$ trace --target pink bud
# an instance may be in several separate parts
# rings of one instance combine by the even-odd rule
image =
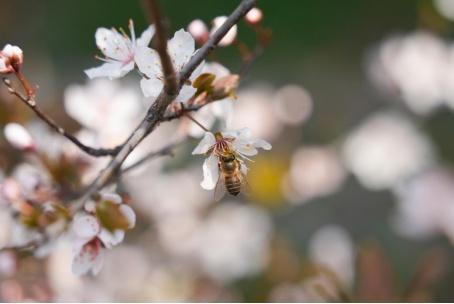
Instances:
[[[23,62],[23,52],[19,47],[8,44],[7,44],[0,53],[0,73],[11,73],[19,70]]]
[[[200,19],[196,19],[191,22],[188,26],[188,31],[193,37],[198,44],[202,44],[205,43],[209,36],[208,28],[207,27],[205,23],[201,20]]]
[[[11,178],[6,178],[0,185],[0,194],[5,198],[11,202],[18,200],[21,196],[21,189],[19,183],[15,180]]]
[[[35,144],[31,136],[27,130],[21,125],[16,123],[10,123],[5,126],[4,130],[4,134],[7,140],[11,145],[17,149],[22,150],[35,150]]]
[[[263,12],[258,8],[253,8],[246,14],[245,18],[246,22],[251,25],[255,25],[259,23],[260,23],[263,18]]]
[[[218,45],[222,47],[223,46],[228,46],[230,45],[235,41],[237,33],[237,27],[235,24],[227,33],[219,43]],[[215,33],[225,22],[228,18],[225,16],[220,16],[213,19],[213,26],[211,30],[211,35]]]

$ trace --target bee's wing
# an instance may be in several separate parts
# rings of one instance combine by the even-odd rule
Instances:
[[[224,179],[224,175],[220,171],[219,177],[214,190],[214,200],[217,202],[221,200],[224,196],[226,192],[226,188]]]
[[[240,169],[242,178],[241,187],[241,193],[244,195],[249,196],[251,192],[251,187],[247,179],[247,175],[248,169],[243,160],[240,163]]]

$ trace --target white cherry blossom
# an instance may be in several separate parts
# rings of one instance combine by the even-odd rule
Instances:
[[[122,77],[135,68],[136,53],[140,49],[148,46],[154,34],[155,30],[153,25],[149,26],[142,34],[139,38],[136,39],[133,21],[129,20],[129,28],[131,37],[129,37],[124,33],[119,33],[116,29],[98,28],[95,34],[96,44],[106,58],[100,59],[106,62],[100,66],[85,70],[85,72],[89,78],[106,77],[110,79]]]
[[[95,275],[99,272],[102,267],[104,256],[104,252],[105,248],[109,249],[123,241],[125,232],[119,229],[111,232],[102,226],[98,218],[94,215],[95,207],[95,202],[88,202],[85,207],[87,213],[77,215],[73,222],[72,229],[75,237],[74,242],[74,250],[75,254],[73,259],[72,270],[75,275],[82,275],[90,272]],[[135,214],[131,207],[123,203],[121,198],[118,194],[104,193],[101,196],[101,200],[107,200],[119,205],[119,210],[128,222],[128,229],[135,227]]]
[[[243,174],[247,174],[247,168],[242,159],[248,159],[248,157],[256,155],[258,152],[258,147],[268,151],[272,148],[271,144],[264,140],[251,138],[250,129],[246,128],[240,130],[234,131],[218,132],[214,134],[209,132],[206,132],[203,138],[196,148],[193,150],[192,155],[201,154],[208,155],[208,158],[204,161],[203,168],[204,179],[201,183],[202,189],[211,190],[215,188],[219,175],[218,158],[226,151],[232,151],[237,156],[241,163],[241,169]]]
[[[160,93],[164,84],[164,77],[160,60],[158,53],[154,50],[150,48],[141,48],[137,50],[136,59],[136,63],[139,69],[145,76],[141,81],[141,87],[145,97],[149,97],[156,98]],[[195,42],[193,37],[189,33],[182,29],[176,32],[173,38],[168,41],[168,52],[175,70],[177,74],[181,71],[183,67],[191,58],[195,51]],[[184,84],[176,100],[178,102],[183,102],[189,99],[195,94],[196,90],[192,85]],[[189,80],[192,81],[196,79],[201,73],[203,67],[202,63],[192,74]]]

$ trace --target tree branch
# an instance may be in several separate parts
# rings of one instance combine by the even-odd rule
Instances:
[[[172,95],[176,93],[178,89],[176,74],[170,57],[167,51],[167,39],[165,27],[163,19],[158,5],[156,0],[149,0],[147,1],[151,19],[155,26],[156,32],[154,41],[155,43],[155,48],[159,55],[164,76],[166,92]]]
[[[61,135],[65,137],[73,143],[79,148],[83,151],[90,155],[97,157],[105,156],[114,155],[120,151],[121,145],[111,149],[99,148],[94,148],[86,145],[81,142],[75,137],[60,126],[51,118],[46,115],[39,107],[34,97],[32,96],[26,96],[22,94],[12,87],[11,81],[7,78],[3,78],[3,82],[7,88],[9,93],[16,96],[20,100],[28,107],[42,120],[52,129]]]
[[[156,100],[149,109],[145,117],[129,137],[120,150],[111,161],[106,168],[102,170],[98,176],[93,182],[84,196],[72,206],[73,211],[80,209],[86,200],[88,199],[100,189],[109,182],[112,177],[120,168],[127,157],[148,134],[152,132],[161,121],[169,104],[175,99],[182,86],[192,73],[215,47],[221,39],[225,36],[232,26],[236,24],[255,4],[257,0],[243,0],[232,13],[225,22],[191,58],[187,64],[183,68],[179,76],[179,82],[177,90],[173,95],[164,88]]]
[[[197,52],[191,59],[188,64],[184,66],[180,74],[180,86],[189,78],[192,73],[197,67],[207,56],[211,52],[212,52],[219,42],[227,33],[249,10],[255,6],[257,0],[243,0],[239,5],[232,13],[221,27],[212,35],[211,35],[207,41]]]
[[[175,143],[170,144],[156,151],[151,152],[127,167],[121,170],[121,174],[123,174],[128,172],[134,169],[151,160],[161,156],[171,155],[172,156],[173,154],[173,150],[178,146],[184,143],[184,139]]]

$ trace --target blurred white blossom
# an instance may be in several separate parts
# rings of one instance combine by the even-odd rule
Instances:
[[[329,195],[339,189],[343,182],[346,174],[339,157],[334,149],[330,147],[316,146],[305,146],[295,151],[291,159],[288,181],[290,187],[289,191],[295,192],[296,196],[292,201],[299,202],[319,196]]]
[[[36,147],[33,139],[30,134],[22,125],[15,123],[8,123],[4,129],[4,133],[5,137],[11,145],[15,148],[19,150],[32,150]]]
[[[307,121],[311,116],[313,108],[313,101],[309,92],[302,87],[295,85],[287,85],[277,90],[274,96],[273,105],[277,118],[283,123],[289,125],[298,125]]]
[[[449,20],[454,20],[454,5],[453,1],[449,0],[434,0],[433,2],[436,9],[443,17]]]
[[[250,128],[253,134],[258,137],[271,141],[279,136],[283,129],[281,122],[277,117],[275,108],[273,106],[273,101],[274,91],[271,87],[264,85],[259,85],[244,89],[243,89],[238,92],[238,101],[233,103],[234,105],[234,112],[229,129],[238,129],[246,127]]]
[[[139,94],[133,89],[127,86],[120,85],[118,82],[101,79],[90,81],[84,85],[71,85],[65,90],[64,101],[66,112],[83,126],[94,133],[99,139],[101,145],[112,146],[123,142],[135,126],[139,117],[143,107],[141,103]]]
[[[351,286],[353,283],[355,268],[355,251],[353,241],[347,231],[341,227],[333,225],[329,225],[321,228],[314,233],[309,241],[309,254],[312,260],[317,263],[322,265],[335,273],[338,279],[346,286]]]
[[[266,213],[254,207],[231,202],[226,202],[218,207],[212,212],[198,232],[200,240],[198,252],[202,266],[206,272],[215,278],[227,281],[255,273],[259,271],[266,265],[268,248],[271,230],[271,222]]]
[[[411,110],[418,114],[428,114],[436,108],[446,102],[450,104],[454,104],[454,88],[452,84],[454,77],[454,62],[453,58],[454,46],[448,44],[437,36],[428,32],[421,31],[405,35],[395,36],[384,41],[372,57],[369,66],[369,70],[372,80],[382,89],[390,93],[399,95]]]
[[[454,202],[454,175],[451,171],[441,168],[435,168],[423,173],[408,181],[397,186],[394,192],[398,202],[396,212],[392,219],[393,225],[400,234],[411,238],[426,238],[433,235],[443,233],[449,237],[454,244]]]
[[[400,114],[392,112],[381,112],[369,117],[358,126],[346,139],[343,146],[343,153],[346,166],[358,179],[363,186],[373,190],[379,190],[391,187],[397,183],[419,172],[432,163],[434,155],[432,147],[428,139],[404,116]]]

